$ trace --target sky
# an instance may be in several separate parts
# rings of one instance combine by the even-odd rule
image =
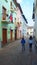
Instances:
[[[30,26],[33,26],[34,24],[32,17],[33,9],[33,4],[34,0],[17,0],[18,2],[19,3],[20,3],[22,10],[28,22],[29,27]]]

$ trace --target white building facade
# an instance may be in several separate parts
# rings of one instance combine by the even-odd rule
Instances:
[[[34,3],[35,6],[35,10],[34,15],[35,13],[35,18],[33,19],[35,23],[34,26],[34,34],[33,32],[36,42],[37,40],[37,0],[35,0]]]

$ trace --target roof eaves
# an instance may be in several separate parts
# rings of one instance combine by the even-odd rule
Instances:
[[[16,0],[13,0],[17,8],[17,6],[18,6],[20,10],[21,14],[23,14],[23,12],[21,7],[19,3],[18,4]],[[26,17],[23,15],[22,16],[26,22],[27,23],[28,23]]]

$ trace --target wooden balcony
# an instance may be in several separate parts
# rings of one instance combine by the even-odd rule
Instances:
[[[2,20],[1,23],[5,24],[9,24],[9,21],[7,20]]]
[[[16,10],[13,8],[9,10],[13,13],[14,11],[16,14]]]

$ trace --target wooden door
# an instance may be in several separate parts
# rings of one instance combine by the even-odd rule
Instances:
[[[20,39],[21,37],[21,29],[20,31]]]
[[[3,37],[2,43],[5,45],[7,42],[7,29],[3,29],[2,32],[2,39]]]
[[[10,33],[10,38],[12,42],[13,39],[13,30],[11,30]]]
[[[15,41],[17,38],[17,28],[15,31]]]

